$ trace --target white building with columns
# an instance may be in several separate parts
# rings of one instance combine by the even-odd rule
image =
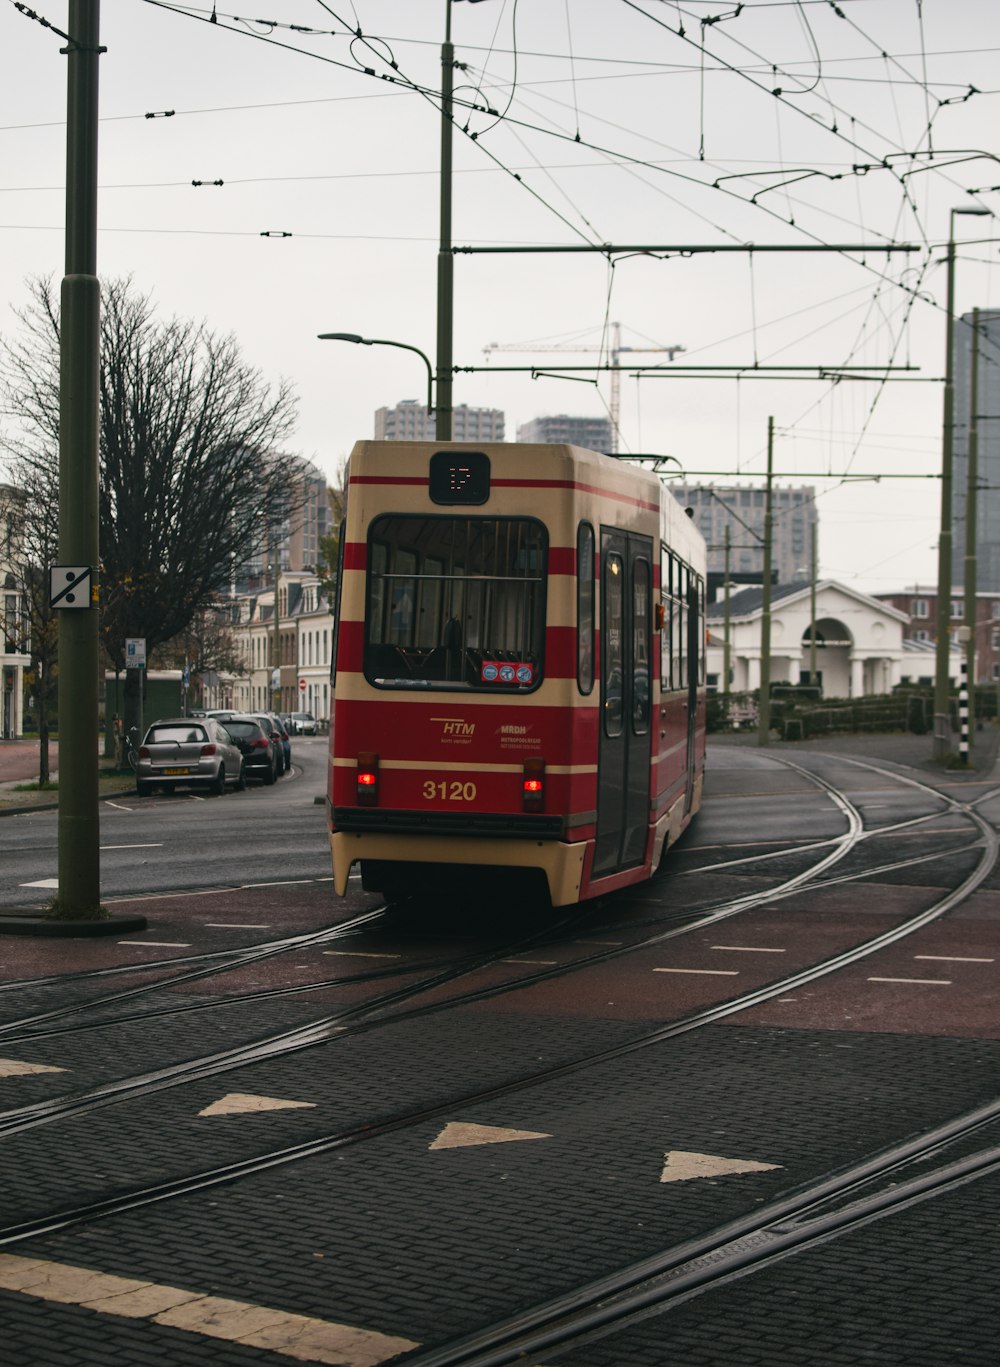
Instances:
[[[815,616],[816,670],[824,698],[844,698],[887,693],[905,678],[924,674],[925,668],[904,648],[903,635],[910,618],[896,609],[833,580],[817,583]],[[772,586],[771,601],[770,683],[809,683],[812,628],[811,585],[801,583]],[[729,603],[731,692],[752,692],[760,687],[763,588],[756,586],[731,594]],[[709,635],[707,666],[710,688],[714,679],[721,692],[724,655],[724,603],[721,597],[706,610]]]

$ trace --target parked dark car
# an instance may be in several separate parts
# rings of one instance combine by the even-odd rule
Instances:
[[[244,760],[246,777],[259,779],[266,785],[273,785],[279,773],[277,756],[280,746],[264,728],[256,715],[233,713],[221,713],[214,718],[228,733],[240,751]]]
[[[177,784],[205,788],[219,795],[224,794],[227,783],[242,790],[246,785],[246,770],[244,756],[226,728],[213,719],[203,718],[171,718],[158,720],[149,727],[138,751],[136,765],[136,785],[139,796],[149,796],[155,789],[171,793]]]
[[[277,735],[279,762],[278,769],[279,777],[291,768],[291,746],[289,733],[283,721],[278,715],[271,713],[254,713],[265,730],[270,727],[272,738]]]

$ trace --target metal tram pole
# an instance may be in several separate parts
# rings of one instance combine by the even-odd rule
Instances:
[[[811,527],[811,603],[810,650],[809,681],[811,687],[817,684],[816,626],[817,588],[817,568],[818,564],[817,549],[817,528],[814,520]]]
[[[441,67],[442,79],[440,179],[440,238],[437,268],[437,330],[435,436],[438,441],[449,441],[452,435],[453,383],[453,301],[454,256],[452,250],[452,143],[454,48],[451,41],[451,0],[446,0],[446,29],[441,51]]]
[[[979,358],[979,308],[974,308],[972,316],[973,331],[970,384],[970,414],[968,431],[964,571],[964,617],[969,633],[965,651],[968,688],[968,727],[970,739],[975,730],[976,641],[977,617],[977,551],[978,451],[978,380]]]
[[[943,762],[950,750],[949,679],[950,614],[952,575],[953,512],[952,507],[954,414],[954,379],[953,334],[955,259],[954,219],[956,215],[990,216],[990,210],[973,206],[950,209],[949,234],[946,253],[946,347],[942,429],[941,498],[937,587],[933,759]]]
[[[99,516],[98,493],[99,441],[100,288],[97,273],[97,178],[98,160],[99,0],[69,0],[67,60],[67,156],[65,273],[61,285],[59,481],[59,554],[62,565],[91,567],[95,583],[89,607],[59,612],[59,691],[58,916],[69,919],[97,919],[101,916],[97,744],[99,643],[96,578],[99,561]]]
[[[731,622],[730,599],[731,549],[731,528],[728,522],[725,527],[725,546],[724,619],[723,695],[725,704],[725,723],[729,722],[730,679],[731,669]]]
[[[763,597],[761,626],[760,695],[758,721],[758,746],[768,746],[770,737],[770,648],[771,626],[771,585],[773,528],[772,505],[773,449],[774,419],[769,416],[768,426],[766,492],[764,528],[763,583]]]

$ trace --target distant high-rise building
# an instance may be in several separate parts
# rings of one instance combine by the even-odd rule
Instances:
[[[320,555],[319,541],[333,529],[326,476],[315,464],[300,458],[293,458],[296,472],[292,488],[289,513],[277,531],[277,558],[283,572],[315,571]],[[233,590],[239,593],[252,592],[273,581],[277,566],[273,563],[274,547],[264,541],[235,572]]]
[[[684,508],[690,508],[707,544],[709,589],[721,584],[725,576],[725,542],[727,525],[730,533],[730,580],[735,583],[763,583],[763,549],[766,488],[762,486],[671,485],[674,495]],[[772,577],[777,583],[787,584],[810,579],[813,528],[818,528],[814,488],[807,486],[781,488],[777,485],[772,488]]]
[[[980,310],[979,316],[977,407],[977,479],[975,552],[976,556],[976,586],[981,591],[1000,592],[1000,423],[995,415],[1000,414],[1000,310]],[[966,313],[954,322],[952,355],[954,380],[952,574],[953,586],[965,583],[967,479],[973,345],[972,313]]]
[[[612,429],[610,418],[575,416],[561,414],[538,417],[518,427],[516,440],[521,443],[556,444],[569,444],[600,452],[612,452]]]
[[[433,441],[437,438],[435,414],[417,400],[404,400],[393,408],[383,407],[375,412],[375,440],[410,440]],[[504,440],[505,416],[501,410],[485,408],[473,408],[463,404],[452,409],[452,440],[461,441],[500,442]]]

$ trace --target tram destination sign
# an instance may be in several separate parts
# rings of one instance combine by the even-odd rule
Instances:
[[[488,501],[490,494],[490,459],[484,452],[464,452],[438,451],[431,456],[429,470],[429,492],[432,502],[441,505],[481,505]]]

